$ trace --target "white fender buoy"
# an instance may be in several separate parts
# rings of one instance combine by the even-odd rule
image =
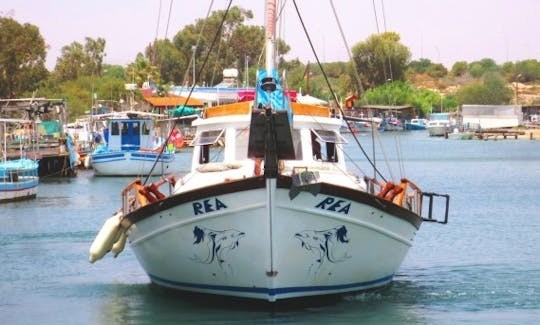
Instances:
[[[120,218],[122,215],[121,211],[116,213],[116,214],[106,220],[104,224],[98,233],[91,246],[89,250],[89,258],[90,264],[102,258],[105,254],[111,250],[113,245],[118,239],[119,232],[120,228]]]
[[[88,156],[85,156],[84,161],[84,166],[87,170],[88,169],[92,166],[91,165],[90,155],[86,155]]]
[[[111,251],[113,254],[113,255],[115,258],[124,250],[127,239],[127,235],[125,231],[122,231],[118,239],[113,245]]]

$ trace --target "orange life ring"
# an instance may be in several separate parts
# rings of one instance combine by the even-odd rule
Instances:
[[[387,194],[395,187],[394,183],[392,181],[388,181],[384,186],[381,191],[377,194],[377,197],[382,198],[386,198]]]

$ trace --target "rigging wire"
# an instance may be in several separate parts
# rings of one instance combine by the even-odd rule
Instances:
[[[360,76],[358,72],[358,67],[354,59],[350,50],[350,47],[346,39],[340,20],[334,5],[333,0],[330,0],[331,7],[343,41],[345,48],[346,48],[349,59],[353,66],[353,72],[358,85],[359,97],[362,97],[365,92],[362,83]],[[373,117],[370,122],[371,127],[372,143],[372,152],[373,166],[376,167],[376,161],[375,148],[374,142],[375,136],[379,136],[375,129],[374,124]],[[376,169],[375,167],[374,174],[374,178],[376,178]]]
[[[159,1],[158,14],[156,28],[156,30],[153,47],[151,53],[150,62],[153,64],[155,64],[155,60],[156,54],[157,43],[159,31],[160,22],[161,14],[161,10],[162,2],[161,0]]]
[[[159,31],[160,19],[161,15],[161,11],[162,1],[160,0],[159,3],[158,12],[157,23],[156,28],[155,41],[157,41]]]
[[[387,32],[386,21],[385,9],[384,4],[384,0],[381,0],[382,13],[383,17],[383,22],[384,30],[385,34]],[[389,54],[388,57],[388,61],[390,78],[391,80],[395,79],[393,77],[393,72],[391,58]]]
[[[377,32],[378,35],[380,33],[379,28],[379,24],[378,19],[377,12],[375,4],[375,0],[372,0],[372,5],[374,13],[375,20]]]
[[[387,32],[386,21],[385,9],[384,4],[384,0],[381,0],[381,5],[383,20],[384,32]]]
[[[229,2],[221,21],[218,29],[215,34],[208,51],[207,52],[202,64],[197,71],[196,77],[192,86],[191,87],[185,102],[187,104],[194,90],[195,86],[195,81],[199,78],[207,63],[211,52],[214,47],[217,40],[221,33],[232,4],[232,0],[229,0]],[[179,120],[177,119],[174,123],[163,145],[150,171],[144,180],[143,184],[145,184],[149,181],[150,177],[166,147],[166,145],[170,140],[174,129]],[[179,113],[182,113],[186,106],[185,104]]]
[[[207,22],[213,7],[214,1],[215,0],[211,0],[210,4],[208,8],[206,17],[204,21],[198,36],[197,41],[195,45],[195,49],[197,49],[198,48],[202,38],[202,34],[204,31],[206,26],[206,22]],[[192,65],[195,58],[195,52],[197,51],[193,51],[189,62],[188,67],[185,71],[185,72],[182,84],[186,86],[188,78],[189,72],[189,68]],[[193,84],[195,84],[195,80],[194,79]]]
[[[339,30],[345,47],[347,51],[348,56],[353,66],[353,70],[359,89],[360,94],[359,92],[360,98],[364,93],[364,91],[359,73],[358,72],[356,61],[354,60],[349,46],[347,41],[340,21],[338,17],[337,12],[334,5],[333,0],[330,0],[330,2],[336,21]]]
[[[165,35],[165,39],[167,39],[168,31],[171,15],[173,3],[173,0],[170,0],[170,3],[168,17],[166,26]]]
[[[339,110],[342,116],[345,116],[344,112],[340,104],[336,94],[333,89],[329,81],[327,74],[322,65],[316,52],[308,32],[301,15],[295,0],[292,0],[297,14],[305,34],[319,67],[320,68],[326,83]],[[357,137],[353,133],[355,141],[361,150],[367,160],[371,165],[374,169],[375,173],[379,175],[385,182],[386,180],[385,178],[376,167],[360,143]]]

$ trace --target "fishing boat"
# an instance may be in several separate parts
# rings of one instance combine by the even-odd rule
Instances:
[[[406,122],[406,130],[426,130],[427,120],[425,119],[418,118],[414,118],[409,121]]]
[[[17,117],[29,121],[25,125],[28,130],[26,136],[18,139],[12,142],[12,147],[17,147],[24,148],[25,156],[35,161],[39,161],[38,177],[54,177],[63,176],[72,177],[77,175],[77,165],[79,158],[73,146],[73,139],[67,134],[63,130],[64,121],[66,121],[68,112],[67,107],[67,101],[63,99],[38,98],[33,97],[31,98],[7,99],[0,99],[3,116],[11,118]],[[21,156],[22,152],[17,152],[14,156]]]
[[[375,178],[355,174],[348,168],[343,150],[347,140],[339,133],[343,122],[342,115],[326,107],[289,102],[282,92],[281,80],[274,66],[276,0],[266,2],[266,68],[259,71],[256,100],[206,108],[202,117],[192,121],[197,131],[191,144],[193,148],[191,171],[182,177],[169,176],[149,184],[139,179],[133,180],[122,192],[122,206],[106,220],[89,249],[89,261],[93,263],[110,252],[117,257],[128,241],[138,260],[153,283],[178,290],[264,300],[272,302],[283,299],[340,294],[380,287],[390,283],[412,244],[423,221],[437,221],[432,215],[432,199],[441,195],[424,192],[410,180],[402,179],[395,183],[382,176]],[[429,198],[429,212],[422,218],[424,198]],[[444,195],[446,206],[445,223],[448,218],[448,195]]]
[[[94,174],[98,176],[130,176],[149,175],[153,172],[157,175],[169,174],[173,172],[173,163],[175,159],[174,147],[170,149],[159,135],[154,126],[154,120],[149,116],[145,116],[135,112],[125,114],[109,116],[108,127],[104,130],[103,139],[99,138],[94,141],[99,142],[104,142],[99,146],[90,154],[90,162],[94,170]]]
[[[426,126],[429,136],[445,136],[449,132],[450,128],[450,113],[432,113],[428,122]]]
[[[38,171],[39,165],[37,161],[31,160],[24,157],[8,160],[7,147],[8,149],[8,137],[14,138],[14,126],[27,124],[32,122],[27,120],[9,119],[0,119],[0,133],[3,134],[3,141],[1,145],[2,149],[2,156],[0,162],[0,203],[30,199],[36,197],[39,182]]]

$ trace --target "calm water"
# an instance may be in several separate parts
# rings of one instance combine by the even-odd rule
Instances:
[[[83,171],[74,179],[42,179],[37,199],[26,202],[0,205],[0,324],[108,324],[223,323],[287,323],[452,324],[537,324],[540,319],[540,141],[518,140],[490,141],[465,141],[431,138],[425,133],[410,132],[398,138],[388,134],[381,136],[395,176],[400,177],[400,169],[425,190],[451,194],[450,225],[424,224],[410,252],[391,286],[376,292],[349,295],[323,303],[297,304],[293,306],[258,304],[178,294],[151,284],[129,247],[115,260],[109,255],[94,264],[88,262],[88,248],[103,222],[118,206],[120,192],[130,178],[94,178],[92,171]],[[352,145],[346,149],[351,157],[360,158],[360,151]],[[370,137],[360,136],[367,152],[371,152]],[[396,157],[404,157],[405,163],[402,169]],[[361,169],[368,171],[367,165],[360,164]]]

